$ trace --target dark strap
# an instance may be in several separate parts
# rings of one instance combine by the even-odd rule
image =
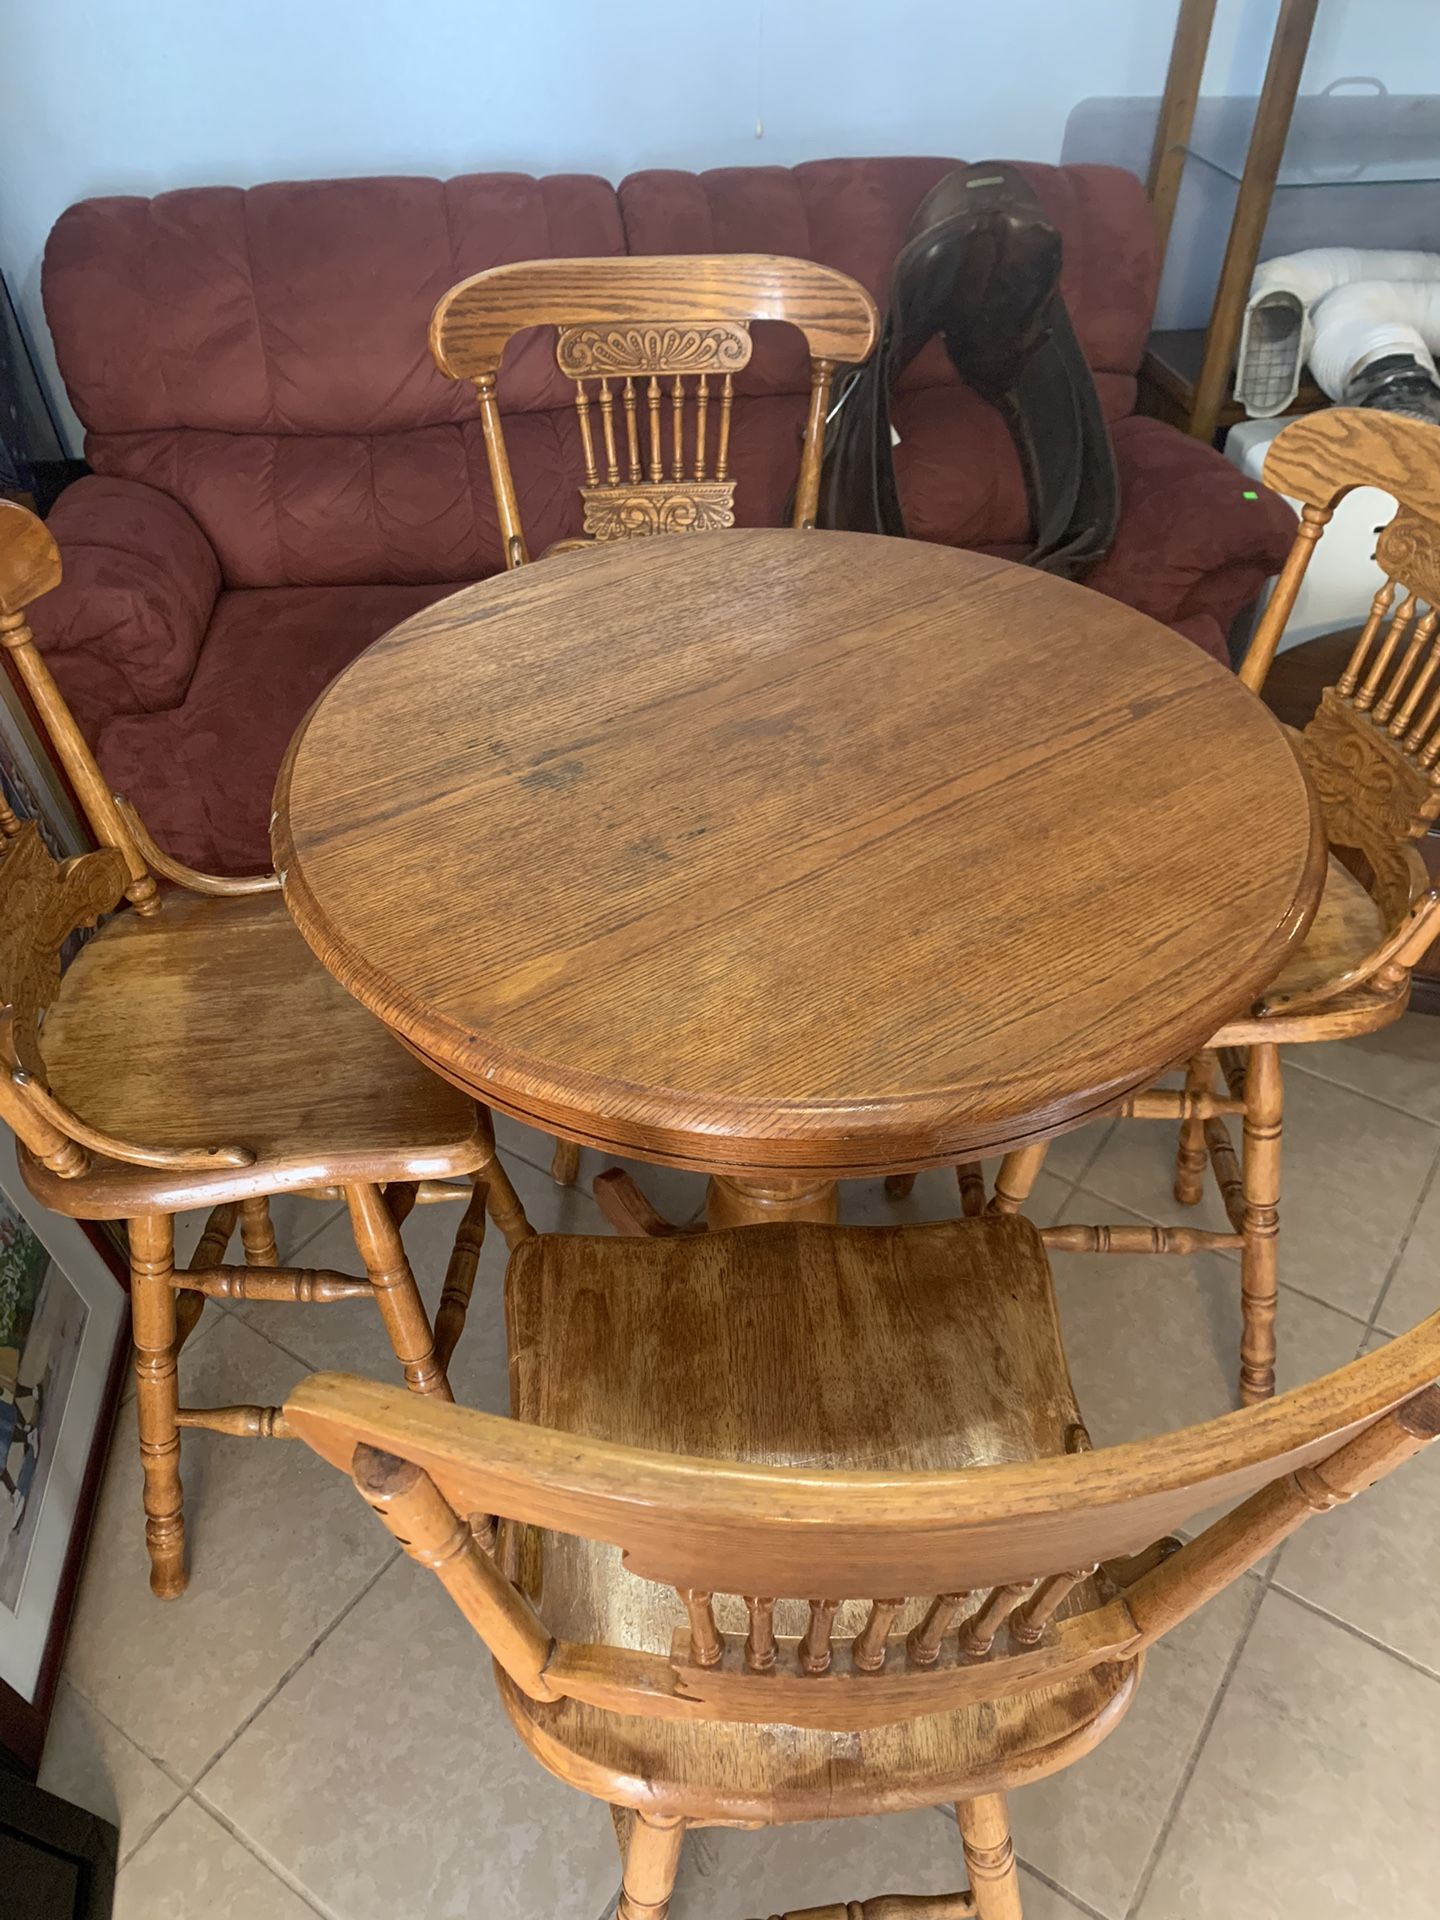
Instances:
[[[846,377],[829,427],[818,524],[902,536],[907,532],[894,475],[889,399],[896,379],[925,344],[939,333],[959,376],[1002,413],[1017,450],[1035,531],[1027,563],[1074,577],[1095,563],[1110,546],[1118,513],[1118,486],[1110,443],[1094,382],[1058,290],[1062,244],[1021,174],[1002,163],[984,163],[947,174],[921,203],[896,265],[889,308],[876,354]]]

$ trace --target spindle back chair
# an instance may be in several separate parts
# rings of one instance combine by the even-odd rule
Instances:
[[[180,1408],[175,1362],[208,1297],[319,1303],[364,1298],[376,1303],[408,1381],[420,1392],[447,1392],[444,1370],[463,1325],[488,1211],[512,1242],[531,1231],[496,1154],[488,1116],[422,1066],[316,962],[287,915],[275,875],[243,880],[197,874],[159,853],[126,803],[111,794],[35,643],[23,609],[59,581],[59,553],[44,526],[23,508],[0,500],[0,632],[103,846],[99,852],[56,863],[37,833],[0,799],[0,1112],[24,1146],[22,1171],[39,1198],[63,1214],[129,1222],[137,1394],[154,1592],[168,1598],[186,1583],[178,1458],[182,1426],[267,1437],[283,1430],[272,1407]],[[282,1266],[268,1201],[279,1192],[346,1201],[367,1277]],[[466,1202],[433,1334],[398,1234],[410,1206],[434,1198]],[[174,1274],[173,1216],[203,1206],[210,1216],[187,1273]],[[70,933],[108,918],[61,978],[60,951]],[[221,1264],[238,1226],[245,1265]],[[163,894],[156,874],[185,890]]]
[[[568,545],[664,533],[714,530],[733,526],[735,481],[729,463],[735,375],[750,362],[752,320],[789,322],[805,335],[811,353],[809,397],[792,519],[797,528],[814,525],[829,391],[836,366],[866,359],[879,329],[874,302],[859,284],[841,272],[809,261],[767,255],[719,254],[526,261],[497,267],[465,279],[441,298],[432,317],[429,342],[440,371],[476,387],[507,568],[529,560],[497,397],[500,362],[510,338],[526,328],[555,327],[557,366],[573,382],[582,462],[585,540]]]
[[[972,1891],[806,1910],[818,1920],[910,1914],[1018,1920],[1020,1906],[1003,1792],[1077,1759],[1118,1723],[1135,1690],[1146,1650],[1307,1520],[1371,1484],[1440,1434],[1440,1314],[1371,1356],[1269,1405],[1126,1446],[1090,1451],[1067,1379],[1039,1236],[1021,1219],[993,1219],[884,1230],[769,1225],[686,1239],[530,1242],[511,1257],[512,1383],[518,1420],[412,1400],[374,1382],[313,1375],[286,1402],[291,1429],[353,1480],[409,1554],[435,1572],[495,1657],[503,1700],[523,1739],[550,1770],[613,1805],[625,1860],[619,1920],[664,1920],[686,1826],[764,1824],[956,1802]],[[1018,1287],[1031,1313],[1014,1319],[1009,1388],[982,1379],[918,1397],[878,1449],[871,1410],[845,1384],[886,1342],[918,1344],[888,1360],[921,1364],[929,1331],[901,1312],[886,1333],[849,1317],[863,1279],[903,1294],[928,1270],[935,1318],[946,1323],[945,1264],[971,1309]],[[646,1269],[663,1274],[678,1303],[699,1294],[700,1329],[662,1382],[647,1352],[621,1349],[579,1299],[586,1288],[622,1319]],[[738,1394],[739,1411],[708,1454],[626,1444],[621,1435],[696,1432],[674,1383],[688,1370],[693,1398]],[[842,1339],[795,1338],[776,1364],[768,1400],[743,1384],[785,1334],[790,1301],[844,1325]],[[1035,1433],[1065,1434],[1050,1458],[995,1446],[1018,1395]],[[482,1551],[462,1517],[478,1509],[503,1516],[496,1553]],[[1183,1546],[1172,1534],[1221,1502],[1230,1510]],[[530,1422],[544,1409],[569,1412],[559,1428]],[[730,1299],[733,1322],[711,1317],[710,1299]],[[814,1408],[830,1408],[827,1432],[810,1426]],[[997,1463],[916,1468],[923,1459]]]
[[[1303,944],[1261,999],[1226,1024],[1185,1066],[1185,1088],[1157,1088],[1130,1098],[1117,1110],[1122,1118],[1179,1122],[1174,1196],[1184,1206],[1200,1202],[1207,1167],[1214,1170],[1230,1230],[1060,1223],[1044,1231],[1047,1246],[1072,1251],[1147,1253],[1240,1252],[1242,1313],[1240,1394],[1249,1403],[1274,1392],[1283,1096],[1279,1047],[1341,1039],[1379,1030],[1405,1012],[1413,967],[1440,933],[1440,892],[1431,882],[1416,844],[1440,812],[1440,428],[1394,414],[1335,408],[1297,420],[1277,435],[1265,462],[1266,483],[1303,503],[1296,539],[1239,674],[1254,691],[1261,690],[1317,542],[1340,498],[1359,485],[1394,493],[1399,510],[1378,534],[1375,556],[1385,575],[1346,669],[1295,743],[1313,786],[1331,853],[1321,906]],[[1022,1207],[1045,1155],[1042,1146],[1022,1149],[1003,1162],[991,1205],[1003,1213]],[[1242,1149],[1238,1161],[1226,1121],[1242,1120]]]

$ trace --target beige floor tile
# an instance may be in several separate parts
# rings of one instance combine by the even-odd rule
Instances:
[[[392,1920],[399,1914],[420,1916],[415,1893],[423,1872],[425,1920],[468,1920],[485,1913],[517,1920],[596,1920],[618,1886],[618,1857],[607,1811],[549,1776],[522,1748],[499,1703],[486,1650],[432,1577],[404,1559],[391,1568],[269,1704],[205,1779],[199,1794],[326,1909],[349,1920]]]
[[[1440,1178],[1434,1178],[1420,1208],[1392,1278],[1377,1311],[1377,1323],[1386,1333],[1403,1333],[1440,1308]]]
[[[1215,1417],[1236,1407],[1241,1323],[1237,1267],[1222,1256],[1056,1255],[1052,1256],[1067,1354],[1078,1397],[1096,1446],[1113,1444]],[[1352,1318],[1282,1287],[1277,1315],[1278,1377],[1282,1389],[1331,1370],[1355,1357],[1363,1331]]]
[[[1068,1181],[1082,1179],[1089,1165],[1104,1148],[1117,1124],[1115,1120],[1107,1118],[1084,1126],[1057,1137],[1050,1142],[1045,1161],[1046,1170],[1054,1177]]]
[[[1432,1448],[1350,1503],[1312,1520],[1281,1550],[1273,1584],[1301,1596],[1440,1676],[1440,1612],[1435,1603],[1435,1574],[1440,1565],[1440,1449]],[[1370,1351],[1384,1343],[1377,1338],[1370,1343]]]
[[[1421,1118],[1440,1123],[1440,1017],[1412,1012],[1380,1032],[1345,1041],[1291,1047],[1285,1051],[1288,1064],[1389,1103]]]
[[[117,1425],[66,1656],[66,1677],[116,1725],[183,1780],[192,1780],[392,1554],[392,1544],[345,1480],[297,1443],[236,1440],[195,1431],[184,1435],[182,1459],[191,1565],[191,1586],[179,1600],[162,1603],[150,1594],[132,1410]],[[181,1356],[182,1391],[194,1404],[279,1403],[304,1369],[230,1312],[220,1313],[212,1330]]]
[[[113,1920],[315,1920],[315,1910],[293,1892],[203,1809],[187,1799],[170,1815],[119,1874]]]
[[[1279,1593],[1268,1593],[1189,1784],[1140,1912],[1140,1920],[1200,1920],[1243,1912],[1273,1920],[1355,1920],[1356,1916],[1384,1916],[1384,1920],[1433,1920],[1440,1863],[1440,1686]]]
[[[62,1679],[47,1732],[38,1781],[40,1787],[118,1826],[121,1861],[134,1851],[182,1797],[182,1788]]]
[[[882,1894],[936,1893],[961,1890],[968,1884],[962,1846],[954,1820],[936,1809],[860,1819],[822,1821],[755,1832],[708,1829],[687,1837],[671,1920],[745,1920],[835,1902],[868,1900]],[[1045,1913],[1037,1895],[1037,1920]]]
[[[1134,1704],[1117,1730],[1093,1753],[1067,1769],[1010,1796],[1016,1849],[1025,1860],[1112,1920],[1123,1920],[1236,1646],[1250,1618],[1259,1590],[1257,1582],[1238,1582],[1152,1651]]]
[[[1435,1160],[1440,1141],[1433,1128],[1341,1086],[1304,1073],[1287,1076],[1281,1206],[1280,1274],[1283,1281],[1367,1319]],[[1122,1122],[1084,1176],[1087,1190],[1160,1222],[1223,1228],[1226,1220],[1212,1180],[1199,1208],[1181,1208],[1171,1199],[1169,1145],[1174,1131],[1158,1125]],[[1086,1193],[1077,1193],[1071,1206],[1075,1218],[1091,1218]]]
[[[1075,1193],[1065,1215],[1068,1220],[1102,1223],[1115,1221],[1114,1205],[1154,1221],[1220,1232],[1229,1231],[1230,1223],[1213,1178],[1207,1175],[1201,1200],[1195,1207],[1179,1205],[1172,1192],[1178,1127],[1171,1122],[1116,1121],[1104,1144],[1080,1176],[1082,1190]]]

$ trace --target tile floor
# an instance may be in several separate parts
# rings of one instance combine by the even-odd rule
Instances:
[[[194,1578],[182,1601],[162,1607],[146,1588],[132,1415],[122,1409],[41,1782],[121,1824],[119,1920],[602,1920],[613,1902],[618,1866],[605,1814],[538,1770],[511,1735],[477,1644],[434,1584],[400,1555],[342,1480],[300,1448],[187,1436],[184,1459]],[[1279,1920],[1382,1914],[1389,1920],[1432,1920],[1440,1874],[1440,1456],[1401,1472],[1377,1494],[1312,1526],[1155,1652],[1133,1712],[1090,1760],[1013,1797],[1027,1920],[1226,1920],[1237,1911]],[[1283,1385],[1341,1364],[1440,1305],[1440,1021],[1414,1017],[1372,1040],[1298,1051],[1289,1064],[1281,1319]],[[1225,1410],[1237,1364],[1236,1263],[1212,1255],[1189,1260],[1061,1257],[1057,1277],[1073,1372],[1097,1442],[1121,1440]],[[762,1834],[704,1833],[688,1847],[674,1920],[735,1920],[817,1902],[964,1883],[954,1826],[938,1811]],[[308,1368],[383,1369],[389,1352],[363,1309],[210,1308],[182,1363],[195,1399],[277,1399]],[[1168,1129],[1099,1125],[1057,1143],[1033,1201],[1038,1219],[1168,1215]],[[503,1250],[491,1242],[452,1377],[460,1398],[503,1409],[506,1380],[498,1302]],[[585,1192],[560,1193],[544,1175],[545,1142],[505,1125],[501,1145],[535,1224],[562,1230],[600,1226]],[[334,1210],[281,1208],[281,1236],[313,1265],[350,1264],[347,1229]],[[455,1215],[434,1207],[413,1215],[405,1236],[434,1299]],[[673,1217],[699,1208],[698,1182],[645,1168],[646,1187]],[[932,1173],[903,1209],[912,1217],[953,1210],[954,1183]],[[876,1182],[845,1190],[848,1218],[895,1218]]]

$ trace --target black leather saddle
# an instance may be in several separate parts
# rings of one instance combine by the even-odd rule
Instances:
[[[1069,577],[1079,577],[1105,553],[1113,537],[1118,511],[1118,486],[1112,450],[1094,382],[1058,288],[1062,244],[1021,174],[1001,162],[955,169],[920,204],[896,264],[889,307],[879,345],[869,361],[843,375],[827,434],[818,519],[820,526],[901,536],[907,531],[895,481],[889,399],[896,379],[923,346],[939,333],[960,377],[1002,414],[1014,441],[1025,481],[1035,535],[1025,563]]]

